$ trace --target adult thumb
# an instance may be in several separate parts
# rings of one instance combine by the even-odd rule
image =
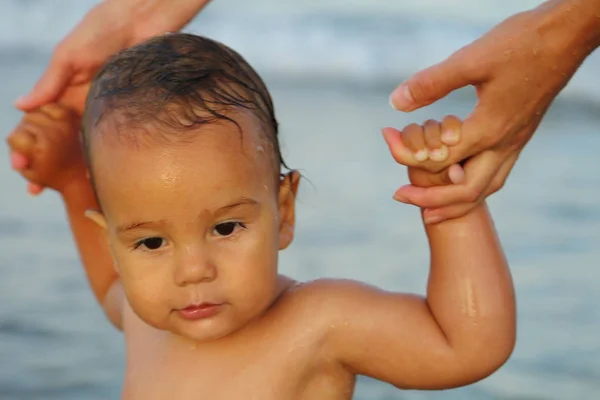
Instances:
[[[25,112],[34,110],[42,106],[56,101],[67,87],[72,75],[71,69],[66,63],[58,61],[55,55],[49,66],[43,75],[35,85],[31,92],[26,95],[20,97],[14,102],[15,107]]]
[[[420,71],[409,78],[395,89],[390,96],[390,102],[393,107],[401,111],[412,111],[430,104],[444,97],[451,92],[468,85],[472,83],[465,72],[464,58],[455,53],[442,62]]]

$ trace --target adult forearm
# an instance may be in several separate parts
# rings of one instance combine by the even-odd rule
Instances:
[[[566,56],[572,56],[585,58],[598,47],[600,46],[600,0],[550,0],[542,4],[532,11],[543,15],[545,23],[541,33],[549,35],[555,44],[562,50],[566,48],[570,49],[570,54],[563,54]]]
[[[211,0],[104,0],[111,2],[118,2],[122,8],[123,6],[131,16],[132,30],[133,34],[131,46],[152,36],[159,34],[178,31],[190,22]]]

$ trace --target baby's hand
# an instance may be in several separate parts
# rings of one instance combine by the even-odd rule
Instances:
[[[75,113],[57,104],[43,106],[37,110],[26,113],[20,123],[10,135],[7,140],[9,146],[12,151],[24,155],[29,161],[25,167],[17,169],[28,181],[42,186],[46,186],[61,192],[69,182],[78,179],[87,179],[87,169],[84,161],[83,152],[79,137],[80,117]]]
[[[460,142],[462,122],[456,116],[447,116],[440,122],[433,120],[428,120],[423,125],[411,124],[400,131],[390,128],[383,133],[390,148],[396,145],[399,137],[404,151],[412,152],[414,163],[408,166],[409,179],[412,185],[426,187],[459,183],[464,179],[464,173],[461,166],[456,164],[444,169],[440,168],[437,173],[431,173],[419,167],[427,163],[429,168],[438,163],[442,164],[448,157],[452,147]]]

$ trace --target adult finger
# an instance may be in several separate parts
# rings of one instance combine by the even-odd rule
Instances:
[[[43,186],[32,182],[28,182],[27,189],[28,193],[34,196],[37,196],[43,192],[44,188]]]
[[[453,54],[445,60],[437,64],[418,72],[409,78],[395,89],[390,96],[390,102],[393,107],[399,110],[407,112],[412,111],[432,103],[444,97],[451,92],[468,85],[477,83],[478,76],[476,74],[477,69],[470,68],[470,61],[468,57],[463,57],[461,49]]]
[[[17,99],[14,105],[19,109],[26,112],[31,111],[44,105],[50,103],[55,102],[68,85],[73,74],[71,63],[58,51],[52,58],[48,67],[42,76],[35,85],[31,92]]]
[[[444,207],[428,209],[424,210],[423,215],[425,223],[438,223],[449,219],[458,218],[467,214],[484,199],[501,189],[504,185],[518,157],[518,153],[513,153],[505,160],[492,181],[481,197],[476,202],[456,204]]]
[[[438,173],[433,174],[423,170],[415,168],[410,168],[408,172],[409,178],[412,182],[419,182],[419,187],[427,187],[457,184],[463,182],[465,176],[463,168],[459,164],[455,164]]]
[[[464,182],[460,184],[432,187],[428,188],[416,187],[412,185],[407,185],[397,190],[395,194],[396,199],[402,202],[416,205],[422,208],[436,208],[464,202],[470,203],[476,201],[489,185],[501,166],[505,158],[499,153],[495,151],[486,151],[468,160],[464,166],[465,178]]]
[[[28,167],[29,165],[29,159],[22,154],[17,152],[11,152],[10,154],[11,166],[14,170],[21,170]]]
[[[502,138],[505,131],[504,117],[494,112],[494,106],[498,104],[494,97],[487,97],[488,93],[486,91],[486,96],[481,98],[474,110],[464,121],[460,127],[454,129],[460,129],[460,139],[458,144],[450,147],[448,156],[445,161],[434,164],[429,164],[419,165],[420,168],[424,168],[431,172],[440,172],[440,167],[445,168],[450,165],[463,162],[464,160],[478,155],[492,148]]]

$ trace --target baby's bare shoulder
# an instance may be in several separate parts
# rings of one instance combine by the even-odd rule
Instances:
[[[316,329],[320,328],[327,330],[340,319],[344,317],[344,313],[358,300],[372,295],[384,293],[382,290],[362,282],[348,279],[323,278],[305,282],[296,282],[288,288],[280,297],[275,308],[279,318],[295,320],[304,325],[309,325]]]

